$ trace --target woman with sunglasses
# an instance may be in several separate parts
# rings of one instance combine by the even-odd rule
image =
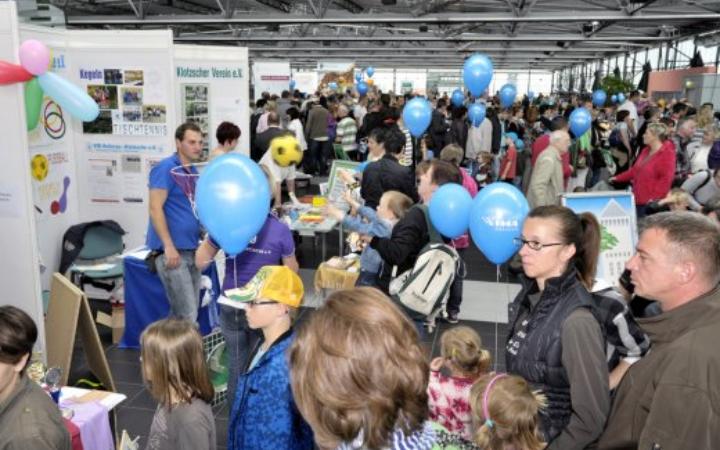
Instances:
[[[594,216],[588,213],[578,215],[566,207],[554,206],[539,206],[530,212],[524,224],[521,237],[516,240],[524,271],[523,288],[509,308],[509,327],[505,358],[508,372],[522,376],[547,396],[548,406],[540,415],[540,425],[549,449],[582,449],[593,443],[601,434],[610,406],[607,365],[605,359],[605,345],[600,325],[594,314],[592,298],[585,286],[592,286],[599,252],[600,227]]]

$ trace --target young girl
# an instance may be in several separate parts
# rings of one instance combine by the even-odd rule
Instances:
[[[470,395],[470,400],[473,420],[476,426],[474,433],[474,442],[480,447],[487,450],[539,450],[545,448],[545,443],[541,441],[538,429],[538,413],[545,405],[545,398],[536,391],[532,391],[529,385],[522,377],[501,373],[492,373],[483,376],[473,385]]]
[[[390,237],[393,226],[402,218],[413,203],[409,197],[398,191],[387,191],[381,197],[377,212],[371,208],[361,205],[350,195],[345,195],[345,199],[358,214],[354,216],[350,215],[331,205],[326,206],[326,213],[340,221],[346,229],[359,232],[364,235],[383,237]],[[382,260],[377,252],[366,245],[362,251],[360,260],[361,266],[361,271],[355,286],[376,286],[379,271]]]
[[[432,420],[444,426],[448,431],[456,433],[468,440],[472,439],[470,406],[468,400],[470,391],[474,382],[489,369],[491,362],[491,356],[488,350],[482,348],[480,336],[471,328],[464,326],[458,326],[443,332],[441,339],[441,357],[435,358],[430,365],[430,378],[428,387],[430,416]]]
[[[209,403],[213,399],[214,391],[208,375],[208,370],[203,352],[202,340],[195,326],[188,321],[176,319],[164,319],[150,325],[141,335],[141,356],[143,377],[151,394],[158,403],[151,427],[146,450],[207,450],[216,448],[215,420]]]

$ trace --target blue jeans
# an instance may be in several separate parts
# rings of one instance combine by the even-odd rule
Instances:
[[[378,273],[367,271],[361,270],[358,278],[355,285],[357,287],[365,286],[372,287],[377,287]]]
[[[322,174],[327,172],[327,157],[329,152],[328,147],[332,144],[328,141],[318,141],[314,140],[310,140],[307,155],[308,159],[305,163],[306,172],[313,174],[317,173]]]
[[[194,258],[195,250],[179,250],[181,260],[179,266],[172,269],[167,269],[165,254],[159,255],[156,259],[156,267],[157,273],[164,287],[170,306],[170,316],[185,319],[193,323],[197,321],[199,302],[200,285],[201,273],[195,265]]]
[[[219,305],[220,309],[220,325],[225,341],[226,349],[228,353],[229,374],[228,383],[228,393],[227,400],[229,405],[232,406],[234,400],[237,383],[240,373],[248,365],[251,351],[257,344],[261,337],[261,333],[257,330],[253,330],[249,328],[244,310],[230,307],[225,305]]]

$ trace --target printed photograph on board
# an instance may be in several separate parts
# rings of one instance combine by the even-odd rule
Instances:
[[[100,85],[87,85],[87,94],[97,103],[100,109],[118,109],[118,95],[116,86]]]
[[[154,123],[162,123],[166,122],[166,105],[143,105],[142,110],[142,118],[143,122]]]
[[[116,85],[123,84],[123,78],[122,71],[118,69],[104,69],[104,78],[105,84],[114,84]]]
[[[124,106],[135,106],[139,107],[142,105],[143,95],[143,91],[141,87],[121,87],[121,93],[122,101]]]
[[[94,121],[90,122],[83,122],[83,133],[90,134],[112,134],[112,120],[111,111],[107,110],[101,110],[99,115]]]
[[[124,78],[125,84],[133,86],[144,86],[144,75],[142,70],[124,70]]]
[[[143,117],[143,113],[141,109],[137,107],[128,107],[123,110],[123,121],[128,122],[140,122]]]

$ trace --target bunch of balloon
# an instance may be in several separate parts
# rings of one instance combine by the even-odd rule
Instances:
[[[452,92],[451,99],[452,104],[457,108],[459,108],[463,106],[465,97],[463,93],[460,89],[457,89]]]
[[[515,86],[511,84],[506,84],[500,88],[499,95],[500,100],[502,108],[508,108],[514,103],[517,96],[517,90]]]
[[[431,123],[432,113],[432,108],[428,100],[420,97],[416,97],[406,103],[403,109],[402,118],[404,124],[410,132],[414,139],[413,146],[413,152],[411,164],[413,174],[415,171],[415,164],[416,160],[415,149],[420,147],[418,140],[425,132]]]
[[[95,120],[99,114],[99,108],[96,102],[84,91],[58,75],[48,71],[51,65],[50,51],[42,42],[35,40],[26,40],[21,45],[19,49],[20,66],[6,61],[0,61],[0,85],[11,84],[19,82],[26,82],[25,89],[25,107],[27,127],[28,132],[34,130],[38,123],[44,94],[48,95],[61,107],[80,120],[87,122]]]
[[[605,91],[601,89],[597,89],[599,90],[594,91],[592,95],[592,101],[593,105],[597,107],[601,107],[605,105],[607,99],[607,95]]]
[[[480,97],[489,85],[493,76],[493,64],[490,58],[484,54],[476,53],[467,58],[463,67],[463,77],[464,85],[474,97]]]
[[[331,82],[329,83],[328,84],[328,88],[332,90],[333,91],[337,91],[338,87],[338,84],[335,82]]]
[[[244,154],[226,154],[215,159],[207,166],[200,176],[196,188],[196,205],[199,220],[211,236],[229,256],[233,257],[243,251],[251,240],[256,236],[263,226],[270,210],[271,195],[266,176],[258,165]]]

